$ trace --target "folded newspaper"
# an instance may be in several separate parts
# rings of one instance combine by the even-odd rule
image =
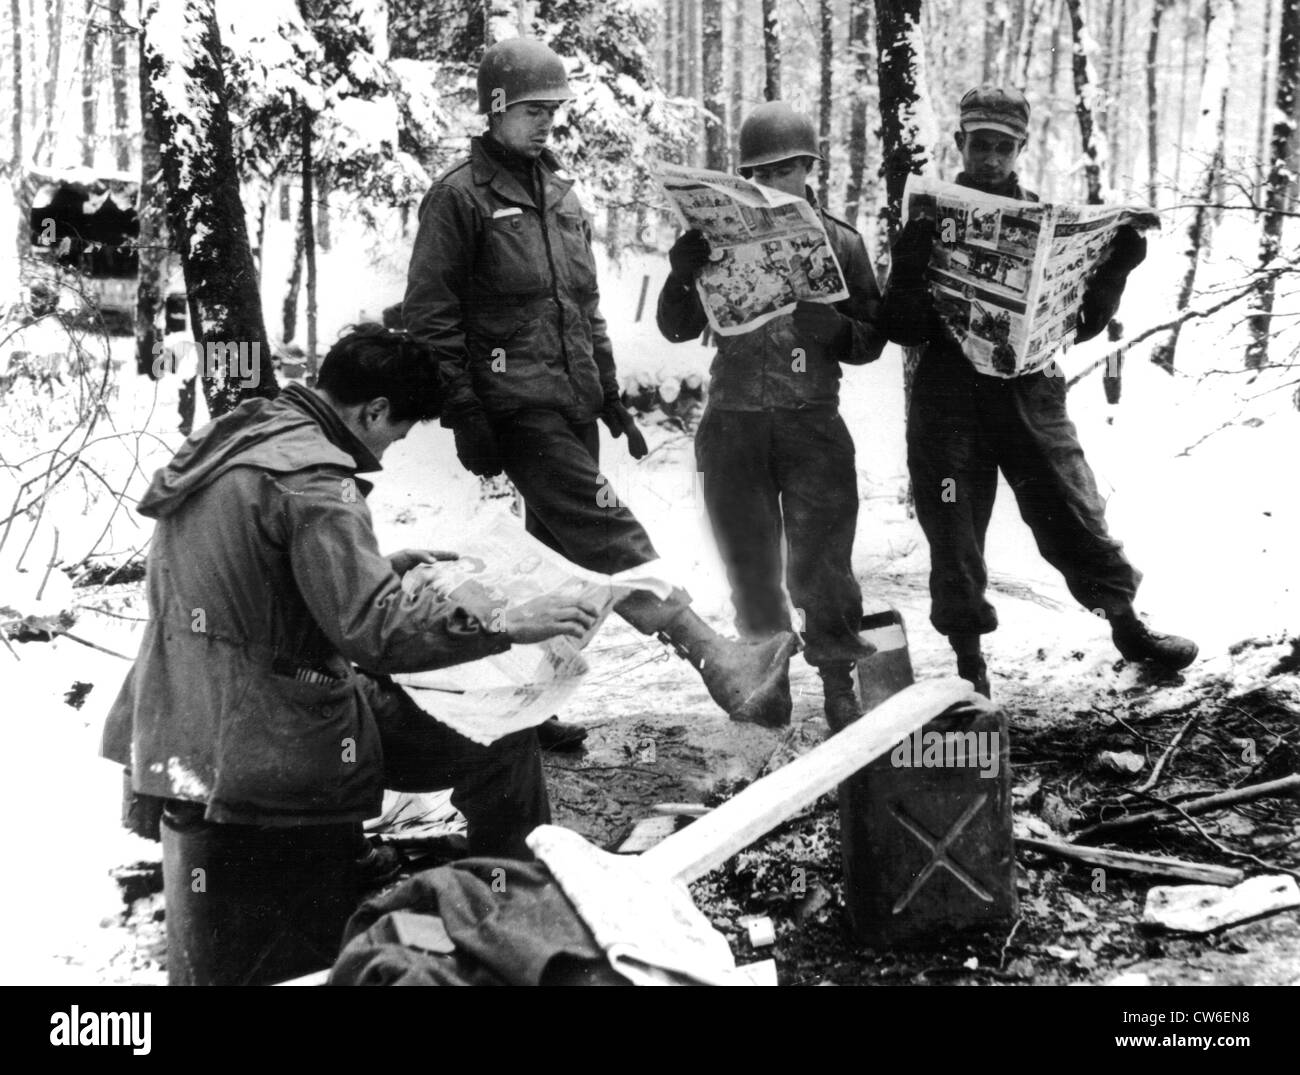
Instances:
[[[684,228],[701,230],[713,250],[711,262],[697,275],[697,287],[708,322],[717,335],[734,335],[748,332],[791,310],[799,300],[831,303],[849,298],[844,277],[818,213],[805,199],[766,188],[735,175],[662,163],[657,166],[657,178]]]
[[[583,638],[556,637],[539,644],[516,645],[504,653],[441,670],[393,675],[420,708],[473,741],[486,746],[508,734],[544,722],[568,699],[589,667],[581,652],[598,630],[616,600],[642,589],[667,599],[674,587],[654,561],[612,576],[586,570],[563,558],[528,534],[515,518],[495,517],[462,537],[460,559],[418,566],[402,578],[403,591],[411,594],[431,585],[445,598],[464,601],[467,606],[490,618],[489,610],[520,604],[545,594],[567,594],[595,605],[601,614]]]
[[[1153,211],[1139,206],[1102,206],[1024,202],[918,176],[910,176],[904,191],[904,222],[921,217],[938,224],[928,278],[937,313],[978,372],[1007,379],[1044,369],[1074,340],[1078,314],[1088,277],[1107,260],[1117,229],[1125,224],[1141,229],[1159,226]]]

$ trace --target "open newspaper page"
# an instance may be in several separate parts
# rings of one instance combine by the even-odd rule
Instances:
[[[849,297],[843,275],[817,211],[805,199],[768,189],[735,175],[660,163],[657,169],[658,180],[685,229],[701,230],[713,250],[713,259],[697,276],[697,286],[709,324],[718,336],[746,333],[784,313],[792,312],[797,301],[836,302]]]
[[[937,313],[974,367],[983,374],[1006,378],[1042,370],[1073,342],[1079,309],[1088,277],[1106,260],[1117,229],[1126,223],[1143,229],[1157,223],[1152,212],[1129,206],[1058,205],[1019,201],[924,177],[910,176],[904,194],[904,222],[917,217],[936,220],[936,239],[929,270],[930,287]]]
[[[429,672],[398,674],[392,677],[423,710],[478,744],[488,745],[506,735],[541,723],[557,712],[589,669],[582,651],[598,630],[615,602],[633,591],[647,590],[667,599],[673,588],[654,562],[611,576],[582,569],[528,535],[516,519],[495,517],[463,537],[462,546],[476,551],[457,560],[423,565],[405,574],[402,584],[408,594],[433,585],[443,597],[463,601],[471,609],[510,607],[549,593],[566,594],[589,601],[601,611],[597,621],[580,641],[559,636],[538,644],[516,645],[506,652],[469,663]]]

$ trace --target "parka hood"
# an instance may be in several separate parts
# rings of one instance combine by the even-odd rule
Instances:
[[[137,506],[138,513],[150,518],[164,518],[176,512],[188,498],[234,467],[249,466],[277,473],[289,473],[325,465],[336,465],[356,473],[380,470],[379,461],[346,427],[336,413],[313,392],[292,384],[275,399],[251,399],[192,434],[169,464],[156,472],[149,487]],[[370,483],[357,482],[364,496]]]

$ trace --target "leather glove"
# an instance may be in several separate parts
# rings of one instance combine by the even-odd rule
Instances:
[[[842,342],[851,329],[847,319],[829,304],[800,300],[797,304],[792,316],[797,340],[812,340],[826,348]]]
[[[641,433],[634,417],[618,398],[612,397],[606,400],[600,417],[615,439],[626,433],[628,438],[628,449],[633,458],[638,460],[648,455],[648,447],[644,437]]]
[[[684,283],[692,282],[700,269],[708,262],[710,254],[710,245],[701,231],[692,229],[679,237],[669,251],[671,274],[677,281]]]
[[[453,429],[457,454],[463,465],[471,472],[482,477],[493,477],[502,473],[503,466],[495,436],[485,414],[481,410],[462,415]]]
[[[1083,342],[1099,334],[1113,317],[1119,306],[1129,273],[1146,258],[1146,239],[1133,227],[1126,225],[1118,228],[1108,257],[1098,268],[1086,285],[1078,316],[1075,342]]]
[[[923,287],[923,275],[929,263],[937,230],[936,222],[927,218],[918,218],[912,220],[903,228],[891,249],[891,284],[909,288]]]

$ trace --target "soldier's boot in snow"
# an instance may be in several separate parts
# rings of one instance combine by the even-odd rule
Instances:
[[[1129,608],[1111,617],[1112,637],[1117,648],[1125,659],[1133,661],[1150,661],[1170,670],[1180,670],[1191,664],[1198,654],[1198,647],[1191,639],[1154,632]]]
[[[789,662],[797,648],[797,640],[790,631],[778,632],[765,642],[752,644],[722,638],[687,606],[679,611],[659,634],[661,638],[698,670],[712,698],[733,720],[754,723],[769,727],[778,727],[789,723],[792,709],[789,684]]]
[[[982,654],[980,638],[980,634],[953,634],[948,636],[951,645],[957,658],[957,672],[959,677],[971,683],[975,691],[987,698],[992,699],[986,663]]]
[[[833,732],[840,731],[858,718],[862,711],[852,678],[852,663],[837,662],[821,665],[818,670],[823,686],[824,710],[828,724]]]

